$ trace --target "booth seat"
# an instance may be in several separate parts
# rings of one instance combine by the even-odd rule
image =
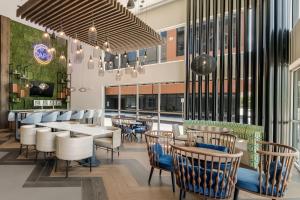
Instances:
[[[222,128],[226,128],[232,130],[232,134],[233,134],[237,136],[236,147],[236,152],[242,151],[244,154],[242,158],[241,163],[244,164],[253,168],[257,168],[258,166],[259,160],[259,156],[257,153],[259,146],[256,141],[263,141],[264,135],[264,130],[262,126],[243,124],[231,122],[212,121],[198,120],[185,120],[183,124],[185,133],[188,128],[197,128],[197,126],[214,126]]]

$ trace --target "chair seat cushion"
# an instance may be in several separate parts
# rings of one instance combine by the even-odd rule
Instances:
[[[187,135],[179,135],[174,137],[176,138],[174,139],[179,140],[187,140],[187,138],[188,140]]]
[[[239,168],[237,175],[237,179],[238,178],[236,186],[241,189],[256,193],[260,193],[260,186],[259,181],[260,183],[260,177],[259,172],[243,168]],[[262,176],[262,193],[265,194],[266,192],[266,186],[265,188],[266,182],[266,178],[264,174]],[[270,182],[269,184],[268,191],[268,195],[272,195],[272,187]],[[276,195],[277,191],[277,189],[278,188],[274,187],[273,195]],[[281,196],[284,194],[280,194],[277,196]],[[280,190],[281,190],[280,188],[279,193],[281,193]]]
[[[166,170],[171,171],[173,171],[174,167],[173,166],[173,157],[170,155],[165,154],[160,156],[159,157],[158,161],[159,163],[159,167]]]
[[[111,148],[113,144],[112,138],[98,138],[94,139],[95,146],[96,145],[102,147],[106,147]]]
[[[146,127],[144,126],[138,126],[134,128],[135,133],[142,133],[146,132]]]
[[[196,147],[203,148],[205,148],[215,150],[224,152],[228,152],[228,148],[224,146],[217,145],[211,144],[200,143],[196,143]]]

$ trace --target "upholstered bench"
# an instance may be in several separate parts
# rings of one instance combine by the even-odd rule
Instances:
[[[186,120],[183,124],[185,133],[188,128],[193,128],[197,129],[197,126],[214,126],[218,127],[225,128],[232,130],[232,134],[236,135],[238,138],[236,142],[236,151],[242,151],[244,154],[242,158],[241,163],[251,167],[253,168],[257,168],[259,160],[259,155],[255,152],[257,151],[259,146],[256,142],[257,141],[263,141],[264,134],[263,127],[261,126],[250,125],[231,122],[210,121],[200,120]]]

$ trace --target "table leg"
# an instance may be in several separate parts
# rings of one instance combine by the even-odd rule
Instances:
[[[91,161],[91,165],[92,167],[96,167],[100,165],[100,161],[96,158],[96,151],[95,147],[96,149],[94,142],[93,144],[93,154],[91,158],[84,159],[80,161],[80,164],[85,167],[90,167],[90,159]]]
[[[15,113],[15,140],[18,141],[20,140],[20,136],[18,127],[19,125],[18,117],[18,113],[16,111]]]

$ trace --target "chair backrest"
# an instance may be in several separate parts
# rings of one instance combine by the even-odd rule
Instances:
[[[113,148],[120,147],[121,145],[121,130],[120,128],[116,128],[118,129],[114,130],[113,135]]]
[[[65,112],[60,115],[58,115],[57,120],[58,121],[69,121],[71,119],[72,111],[67,111]]]
[[[146,126],[146,131],[152,131],[153,125],[153,120],[146,120],[145,124]]]
[[[270,198],[281,197],[285,194],[292,170],[294,163],[298,156],[299,152],[295,148],[288,146],[274,143],[264,142],[258,142],[260,148],[257,152],[259,155],[259,187],[260,195],[262,195]]]
[[[31,113],[26,116],[26,118],[21,121],[21,123],[26,124],[35,124],[40,123],[42,119],[43,113],[39,112],[37,113]]]
[[[146,133],[145,136],[147,147],[148,154],[151,167],[152,166],[154,166],[158,167],[159,165],[159,159],[161,155],[170,155],[171,151],[170,152],[171,146],[171,145],[173,142],[173,132],[169,131],[150,131]]]
[[[13,112],[9,112],[8,115],[8,121],[11,122],[15,121],[15,113]]]
[[[72,116],[71,114],[71,119],[74,120],[79,120],[83,119],[84,114],[84,110],[80,110],[76,111],[73,111]]]
[[[228,133],[217,132],[201,131],[187,131],[188,142],[189,146],[195,146],[196,143],[212,144],[213,145],[223,146],[227,148],[228,149],[228,153],[234,153],[235,149],[236,136],[232,134]]]
[[[59,112],[57,111],[53,111],[55,112],[51,112],[43,114],[41,122],[55,122],[57,119],[58,114],[59,116]]]
[[[59,159],[64,160],[70,161],[73,160],[79,160],[91,157],[93,153],[93,137],[91,136],[77,137],[70,137],[69,133],[67,131],[66,133],[62,133],[55,135],[57,136],[56,141],[56,155]]]
[[[196,194],[204,199],[231,199],[234,191],[235,185],[237,181],[237,171],[240,164],[240,161],[243,153],[242,152],[234,154],[211,152],[201,150],[194,147],[181,147],[172,145],[171,151],[172,153],[174,164],[174,168],[176,176],[176,183],[182,190]]]
[[[56,148],[55,147],[55,143],[56,135],[53,131],[52,133],[50,128],[48,131],[47,129],[38,129],[36,133],[36,148],[38,151],[45,152],[54,152]]]
[[[180,136],[180,132],[179,125],[177,124],[172,124],[172,130],[175,136]]]
[[[94,116],[95,110],[87,110],[84,114],[83,118],[86,119],[92,119]]]

